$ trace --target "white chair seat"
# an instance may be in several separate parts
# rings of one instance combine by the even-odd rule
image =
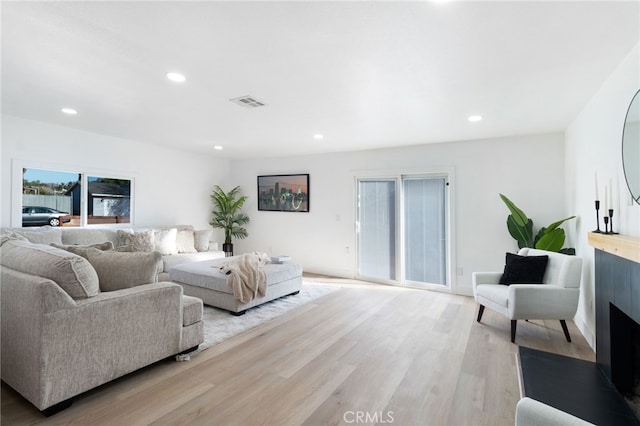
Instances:
[[[479,287],[477,292],[476,299],[479,300],[483,299],[504,308],[505,311],[508,310],[509,294],[509,287],[505,285],[497,284],[487,284]]]

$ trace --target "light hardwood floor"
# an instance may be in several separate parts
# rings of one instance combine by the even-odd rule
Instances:
[[[39,412],[4,383],[1,389],[1,419],[3,425],[44,424],[103,425],[321,425],[374,423],[400,425],[512,425],[519,394],[515,355],[518,346],[509,341],[509,320],[487,309],[480,325],[475,321],[477,307],[472,298],[422,290],[408,289],[342,280],[333,280],[339,289],[292,312],[203,351],[187,362],[162,361],[77,397],[70,408],[49,418],[42,417]],[[573,323],[568,323],[574,343],[566,343],[558,321],[520,321],[516,340],[518,344],[593,361],[594,354]]]

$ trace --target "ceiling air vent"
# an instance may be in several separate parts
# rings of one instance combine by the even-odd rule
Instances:
[[[243,97],[233,98],[235,99],[230,99],[230,101],[247,108],[254,108],[261,107],[266,105],[265,103],[257,100],[253,97],[249,96],[241,96]]]

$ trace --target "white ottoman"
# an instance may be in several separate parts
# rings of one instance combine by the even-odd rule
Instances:
[[[302,265],[288,262],[280,264],[268,263],[262,268],[266,274],[266,281],[267,289],[264,297],[258,297],[247,303],[242,303],[235,298],[232,290],[227,284],[227,276],[219,271],[219,266],[229,260],[229,258],[222,258],[177,265],[171,268],[170,273],[171,281],[183,285],[185,295],[201,298],[204,304],[227,310],[236,315],[243,315],[247,309],[284,296],[298,293],[302,285]]]

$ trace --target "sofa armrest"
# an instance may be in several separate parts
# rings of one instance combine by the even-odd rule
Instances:
[[[508,306],[510,319],[573,319],[578,305],[579,293],[579,289],[571,288],[565,288],[559,285],[537,284],[514,284],[509,286],[509,302]]]
[[[42,341],[43,355],[41,360],[42,381],[52,384],[41,397],[49,404],[58,402],[179,352],[182,326],[182,287],[174,283],[160,282],[109,292],[105,292],[91,298],[78,301],[76,308],[53,312],[45,316],[44,321]]]
[[[101,293],[94,297],[80,300],[64,299],[65,293],[54,282],[31,275],[15,277],[3,267],[2,275],[2,379],[41,410],[123,375],[179,352],[182,326],[182,287],[174,283],[165,282],[148,284],[116,291]],[[49,304],[46,299],[58,290],[63,293],[57,303]]]
[[[119,290],[99,293],[97,296],[75,301],[78,308],[92,308],[96,309],[103,308],[110,303],[118,303],[118,300],[127,300],[132,301],[151,296],[155,293],[160,294],[168,292],[179,299],[182,295],[182,287],[172,282],[156,282],[132,287]],[[102,307],[97,305],[102,303]]]
[[[518,402],[516,409],[515,426],[522,426],[588,426],[593,424],[548,405],[533,399],[525,397]]]
[[[75,307],[75,301],[54,282],[46,278],[17,271],[0,265],[0,298],[1,362],[1,378],[27,399],[37,406],[37,402],[41,400],[39,391],[41,380],[40,371],[42,348],[42,339],[44,324],[43,318],[45,313]],[[47,408],[40,405],[40,409]]]

